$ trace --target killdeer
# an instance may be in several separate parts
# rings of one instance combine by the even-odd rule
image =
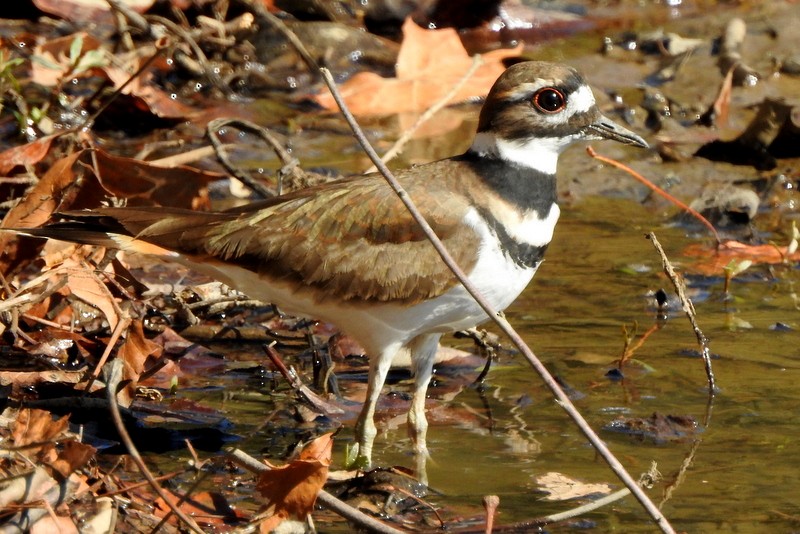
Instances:
[[[448,270],[411,216],[380,175],[371,174],[328,183],[229,211],[206,213],[164,208],[105,208],[73,215],[77,222],[25,232],[43,236],[162,256],[208,274],[254,298],[276,303],[283,310],[332,322],[359,342],[371,357],[366,401],[355,428],[359,456],[369,465],[376,433],[374,411],[391,362],[400,351],[409,351],[415,376],[412,404],[408,415],[409,429],[417,453],[426,454],[425,398],[438,342],[444,333],[467,329],[488,319],[482,310]],[[541,62],[523,62],[508,68],[494,84],[482,108],[475,140],[464,154],[397,172],[397,178],[465,272],[494,308],[502,311],[513,302],[533,278],[551,238],[560,212],[556,202],[556,167],[560,152],[578,140],[608,139],[647,148],[644,139],[604,117],[598,109],[590,87],[575,70],[565,66]]]

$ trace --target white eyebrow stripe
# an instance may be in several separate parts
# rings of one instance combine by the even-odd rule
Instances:
[[[568,106],[570,111],[570,115],[589,111],[596,103],[594,96],[589,86],[585,85],[582,85],[569,95],[569,102]]]

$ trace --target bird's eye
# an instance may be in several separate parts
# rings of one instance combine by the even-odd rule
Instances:
[[[562,111],[566,105],[566,100],[562,92],[554,88],[548,87],[549,88],[544,88],[536,92],[533,97],[532,102],[537,109],[545,113],[551,114]]]

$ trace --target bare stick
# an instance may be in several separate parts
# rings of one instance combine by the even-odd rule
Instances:
[[[467,81],[471,78],[483,61],[480,55],[476,54],[470,67],[462,77],[451,89],[448,93],[424,112],[410,128],[406,130],[387,152],[380,159],[385,163],[397,156],[419,128],[450,102]],[[365,173],[371,173],[377,171],[377,167],[373,165]]]
[[[715,378],[712,367],[708,340],[703,333],[697,322],[695,309],[691,301],[685,294],[685,286],[682,280],[675,271],[654,233],[650,232],[646,236],[647,239],[651,240],[662,261],[662,266],[665,273],[671,281],[679,299],[681,302],[683,310],[689,320],[701,349],[701,353],[705,366],[708,383],[709,396],[713,397],[716,391]]]
[[[444,262],[488,316],[496,323],[534,368],[554,395],[559,405],[564,409],[622,482],[626,485],[664,533],[675,533],[673,529],[666,518],[611,452],[575,407],[569,398],[546,368],[504,317],[493,308],[460,268],[402,187],[374,150],[345,104],[328,69],[321,68],[323,79],[328,86],[360,145],[395,192],[428,238]]]

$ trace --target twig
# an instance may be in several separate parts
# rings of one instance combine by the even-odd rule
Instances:
[[[381,534],[404,534],[403,532],[388,525],[369,516],[347,504],[324,490],[320,490],[317,496],[317,501],[320,505],[352,522],[358,526],[367,530]],[[259,473],[270,470],[270,467],[260,462],[238,449],[226,449],[229,459],[255,473]]]
[[[700,438],[693,441],[693,442],[691,447],[681,463],[681,464],[671,483],[667,484],[665,487],[663,497],[658,506],[664,506],[671,498],[675,490],[681,485],[685,478],[689,468],[693,465],[697,451],[701,442]]]
[[[331,403],[327,402],[305,385],[294,370],[287,368],[280,356],[273,346],[275,342],[264,346],[264,349],[271,361],[287,381],[299,397],[317,411],[328,416],[345,413],[343,409]]]
[[[590,156],[602,162],[615,167],[627,173],[636,180],[643,184],[659,195],[688,212],[710,230],[715,238],[718,246],[721,244],[721,239],[717,231],[711,223],[697,211],[679,200],[638,173],[629,167],[611,158],[599,155],[590,145],[586,150]]]
[[[119,359],[115,359],[103,368],[105,378],[109,407],[114,424],[125,447],[142,474],[157,494],[174,513],[193,531],[199,534],[204,534],[204,532],[191,517],[187,515],[174,504],[166,493],[161,487],[147,467],[138,450],[135,446],[123,423],[116,397],[116,393],[122,377],[124,363]]]
[[[524,341],[505,319],[492,307],[460,268],[399,183],[374,150],[345,104],[328,68],[320,68],[323,77],[360,145],[398,196],[425,234],[447,266],[484,311],[504,332],[537,372],[556,398],[557,403],[564,409],[622,482],[627,486],[662,531],[666,533],[675,533],[673,529],[666,518],[611,452],[575,407],[569,398],[546,368]]]
[[[124,315],[119,320],[109,340],[103,353],[94,370],[91,374],[84,389],[84,395],[89,394],[92,386],[100,374],[104,366],[122,333],[125,332],[130,325],[132,321],[131,317]]]
[[[665,273],[671,281],[679,299],[682,305],[682,308],[689,320],[701,349],[701,353],[705,366],[708,383],[709,397],[713,397],[716,391],[715,378],[712,367],[708,340],[703,333],[697,322],[695,309],[691,301],[685,294],[685,285],[679,276],[675,271],[654,233],[650,232],[646,236],[647,239],[651,240],[662,261],[662,266]]]
[[[469,69],[444,97],[435,103],[424,112],[410,128],[406,130],[387,152],[381,157],[381,161],[386,163],[395,157],[405,146],[419,128],[452,100],[456,94],[473,75],[483,62],[480,55],[476,54]],[[377,171],[377,167],[373,165],[365,173],[371,173]]]
[[[639,339],[636,343],[631,346],[630,342],[627,342],[625,346],[621,357],[618,362],[618,369],[621,371],[626,363],[632,358],[634,353],[643,346],[647,339],[655,332],[661,329],[663,325],[659,322],[655,322]]]

